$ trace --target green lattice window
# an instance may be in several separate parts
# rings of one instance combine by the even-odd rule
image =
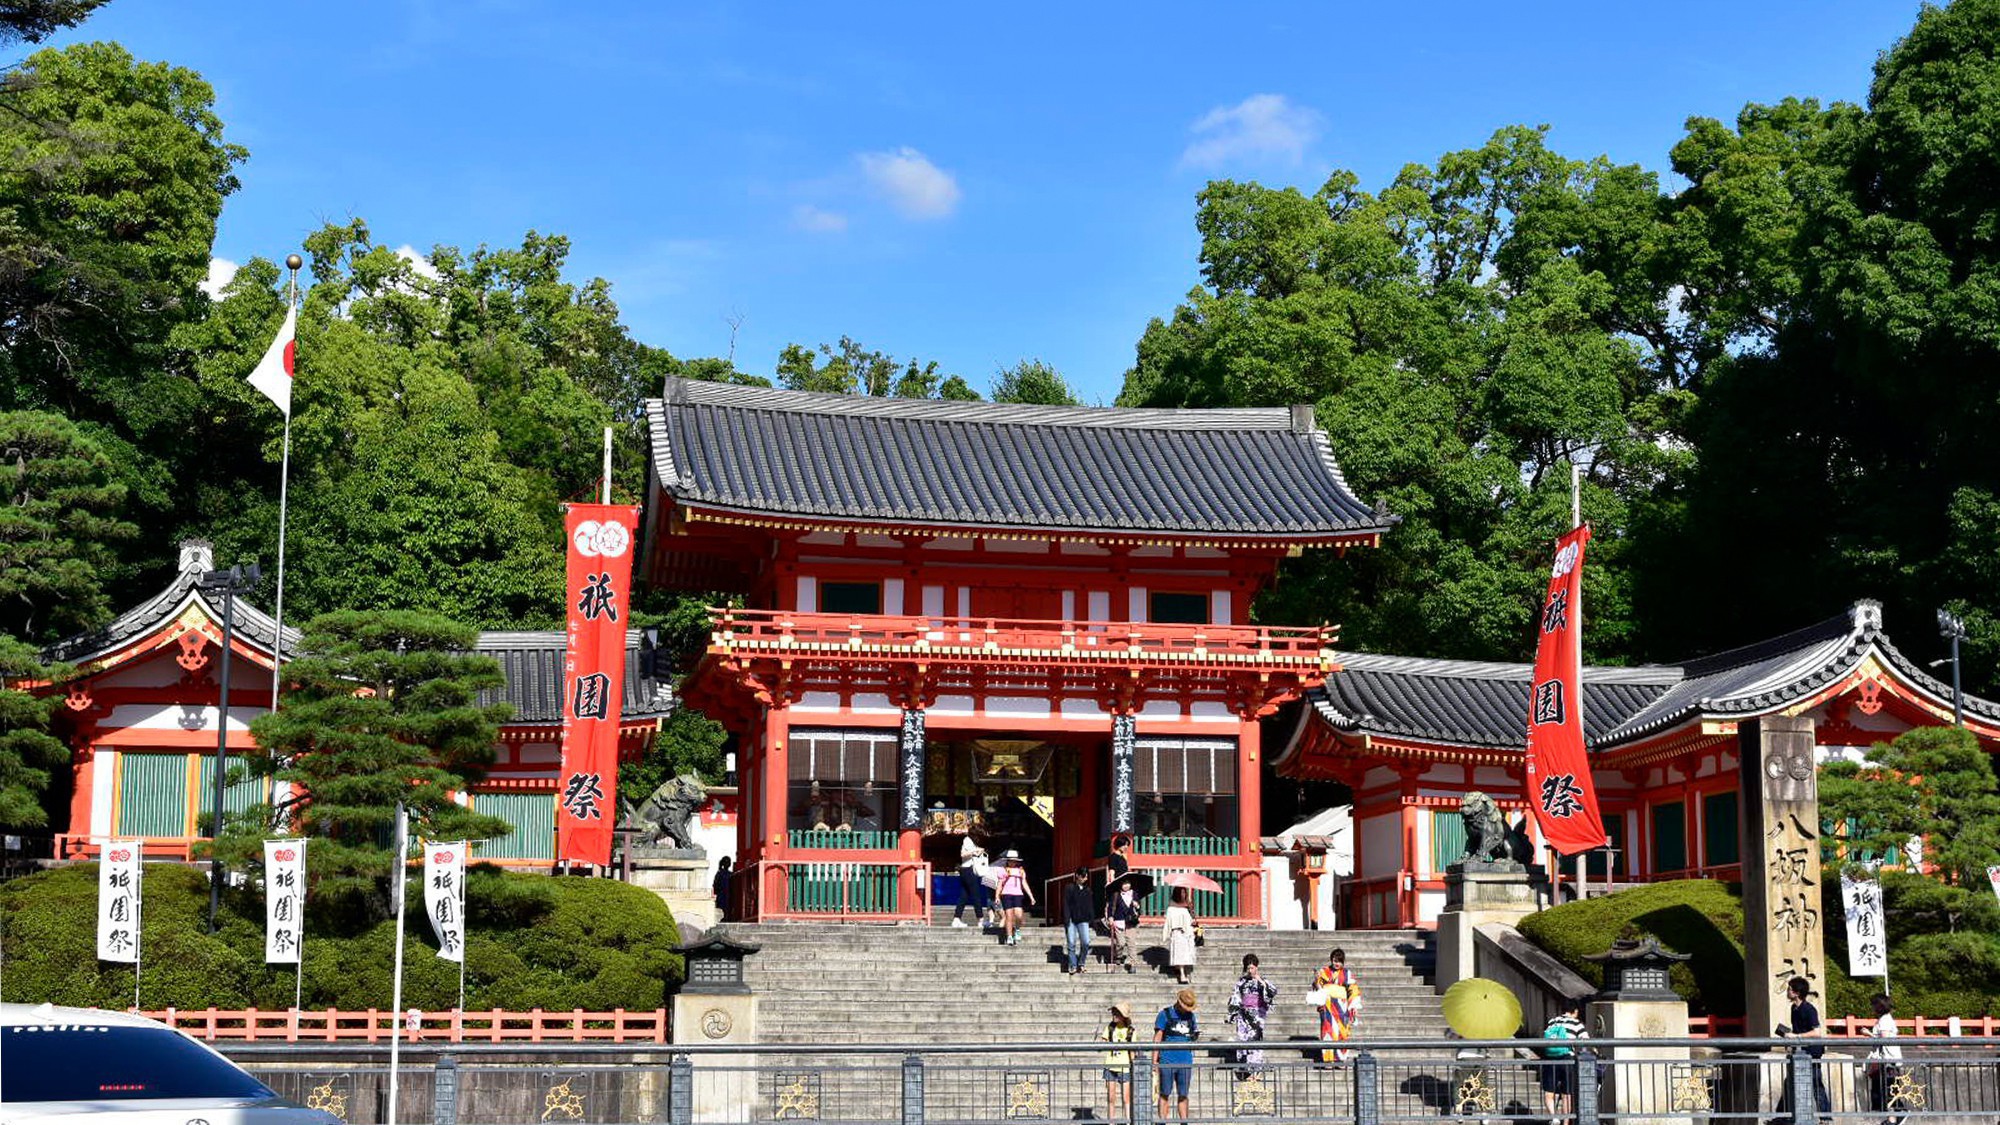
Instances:
[[[811,863],[790,865],[787,870],[788,909],[793,912],[814,913],[894,913],[898,904],[898,868],[888,864]]]
[[[1738,795],[1734,790],[1705,795],[1702,800],[1704,864],[1712,866],[1736,863],[1740,861],[1738,812]]]
[[[1457,810],[1431,810],[1431,875],[1441,875],[1449,864],[1456,862],[1465,851],[1466,839],[1463,817]]]
[[[498,817],[513,826],[514,831],[508,835],[479,843],[475,849],[476,859],[513,859],[552,860],[554,854],[555,798],[553,793],[496,792],[473,794],[472,810],[483,815]]]
[[[190,832],[188,781],[189,756],[181,753],[127,753],[120,755],[120,784],[116,833],[121,836],[183,837]]]
[[[1652,822],[1652,874],[1686,869],[1687,865],[1687,840],[1685,806],[1681,801],[1653,805],[1651,810]]]
[[[269,778],[243,778],[242,764],[233,758],[226,768],[228,773],[240,778],[228,787],[223,798],[226,813],[236,815],[246,813],[254,806],[268,802],[270,790]],[[213,755],[201,755],[199,761],[199,775],[194,802],[194,823],[200,824],[212,808],[215,761]]]

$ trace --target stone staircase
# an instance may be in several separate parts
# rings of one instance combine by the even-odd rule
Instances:
[[[1149,1039],[1154,1014],[1171,1002],[1176,991],[1155,926],[1140,935],[1141,964],[1133,975],[1107,966],[1108,938],[1097,936],[1085,974],[1073,977],[1061,973],[1061,928],[1031,924],[1018,947],[1002,947],[996,932],[952,928],[944,911],[931,926],[791,923],[724,926],[730,938],[762,947],[746,964],[746,980],[760,997],[759,1039],[770,1043],[1082,1042],[1094,1039],[1112,1002],[1129,1002],[1142,1038]],[[1257,953],[1263,975],[1280,989],[1267,1030],[1267,1040],[1310,1039],[1317,1035],[1317,1014],[1304,1000],[1314,973],[1334,946],[1342,946],[1364,990],[1361,1034],[1442,1039],[1446,1029],[1430,982],[1435,956],[1429,931],[1280,931],[1210,927],[1193,976],[1205,1041],[1232,1039],[1225,1011],[1245,953]]]

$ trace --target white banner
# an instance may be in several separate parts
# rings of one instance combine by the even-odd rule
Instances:
[[[269,963],[297,963],[301,960],[305,890],[305,840],[301,838],[264,841],[265,885],[267,916],[265,960]]]
[[[2000,864],[1987,869],[1989,880],[1996,895],[1996,897],[2000,897]]]
[[[1888,971],[1885,927],[1880,884],[1876,880],[1852,878],[1843,875],[1841,886],[1845,916],[1848,951],[1848,973],[1849,977],[1886,976]]]
[[[139,944],[142,872],[140,840],[110,840],[103,845],[100,858],[99,909],[97,940],[98,960],[135,963],[139,961]]]
[[[437,957],[463,964],[464,958],[464,870],[466,842],[424,843],[424,893],[425,911],[438,941]]]

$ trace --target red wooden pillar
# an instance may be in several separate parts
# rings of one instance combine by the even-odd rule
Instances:
[[[1238,778],[1238,810],[1240,833],[1239,855],[1254,860],[1257,865],[1244,871],[1239,890],[1238,913],[1243,917],[1265,923],[1262,861],[1261,856],[1261,786],[1262,776],[1261,725],[1255,718],[1243,720],[1239,725]]]
[[[1415,888],[1416,875],[1420,868],[1419,859],[1417,818],[1420,811],[1416,803],[1415,772],[1401,770],[1400,815],[1402,843],[1402,863],[1398,878],[1402,881],[1398,896],[1400,907],[1399,926],[1407,927],[1416,925],[1418,893]]]
[[[69,823],[66,829],[69,833],[82,836],[86,841],[91,833],[97,749],[86,742],[76,752],[74,768],[74,785]],[[54,855],[56,859],[69,858],[63,855]],[[112,823],[111,828],[115,832],[116,824]]]
[[[760,849],[765,859],[782,860],[788,855],[787,838],[789,789],[789,715],[783,708],[771,707],[766,710],[758,783],[760,791],[757,810],[745,809],[745,816],[755,816]],[[787,872],[782,865],[763,866],[759,900],[760,910],[764,912],[787,908]]]

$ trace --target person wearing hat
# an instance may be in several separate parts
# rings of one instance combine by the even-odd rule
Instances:
[[[1002,944],[1018,946],[1025,908],[1036,903],[1018,850],[1008,849],[1002,855],[1002,871],[998,885],[1003,927]]]
[[[1111,1049],[1103,1052],[1102,1063],[1107,1095],[1107,1121],[1130,1121],[1132,1108],[1131,1095],[1131,1051]],[[1105,1028],[1099,1030],[1097,1040],[1110,1043],[1130,1043],[1134,1034],[1129,1003],[1119,1002],[1109,1006],[1110,1018]]]
[[[1065,934],[1065,973],[1072,975],[1081,975],[1092,942],[1092,924],[1097,914],[1095,899],[1089,883],[1089,873],[1086,867],[1080,866],[1075,869],[1072,879],[1062,888],[1062,905]]]
[[[1164,1121],[1169,1117],[1170,1109],[1177,1102],[1178,1114],[1182,1121],[1188,1120],[1193,1058],[1191,1049],[1183,1048],[1159,1051],[1158,1119]],[[1198,1038],[1199,1032],[1195,1012],[1198,997],[1190,987],[1178,990],[1174,1004],[1160,1010],[1155,1023],[1155,1043],[1188,1043]]]

